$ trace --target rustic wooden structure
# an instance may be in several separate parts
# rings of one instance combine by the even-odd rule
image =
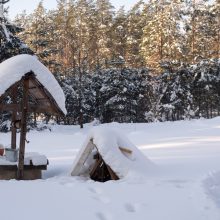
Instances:
[[[119,178],[118,176],[108,163],[106,163],[101,154],[99,151],[98,147],[93,143],[93,139],[90,139],[90,140],[78,159],[71,174],[73,176],[82,175],[86,174],[88,176],[93,180],[101,182],[105,182],[111,180],[118,180]],[[133,151],[125,147],[118,147],[118,148],[123,155],[127,157],[132,155]],[[93,161],[95,162],[90,163],[89,168],[88,166],[88,171],[84,172],[83,170],[84,174],[82,172],[83,168],[86,163],[88,159],[91,161],[91,158],[89,159],[90,156],[93,155]]]
[[[23,175],[22,179],[25,180],[30,180],[41,179],[42,177],[42,170],[46,170],[47,169],[47,165],[45,165],[35,166],[31,164],[32,165],[24,165],[23,170]],[[0,168],[0,180],[6,180],[15,179],[17,175],[18,168],[17,165],[1,165]]]
[[[50,113],[54,115],[60,116],[64,115],[62,111],[52,96],[36,77],[36,75],[32,71],[23,75],[21,79],[8,88],[4,94],[0,96],[0,111],[11,112],[12,116],[11,139],[11,148],[16,150],[17,129],[20,128],[20,137],[19,154],[19,158],[17,170],[17,179],[25,179],[24,170],[30,169],[24,166],[25,145],[26,141],[27,125],[27,118],[29,113]],[[8,104],[6,101],[9,96],[12,103]],[[39,169],[46,169],[46,167],[39,167]],[[15,168],[11,168],[14,172]],[[2,172],[1,168],[0,172]]]

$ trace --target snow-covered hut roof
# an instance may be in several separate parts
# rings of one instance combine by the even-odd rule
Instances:
[[[22,77],[26,74],[32,72],[34,73],[36,78],[46,89],[50,94],[56,103],[57,105],[64,114],[66,114],[65,101],[65,97],[63,91],[57,81],[53,75],[37,58],[37,57],[25,54],[21,54],[23,55],[18,55],[8,59],[0,64],[0,96],[2,96],[12,85],[21,80]]]
[[[105,162],[114,172],[120,179],[125,177],[132,176],[138,174],[145,175],[154,166],[152,162],[140,152],[141,151],[127,139],[124,134],[117,130],[110,129],[102,126],[92,128],[82,148],[76,158],[73,165],[72,176],[83,175],[88,175],[88,171],[94,162],[94,151],[98,151],[98,152],[102,157]]]

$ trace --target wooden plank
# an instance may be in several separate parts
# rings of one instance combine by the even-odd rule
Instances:
[[[21,111],[21,109],[20,105],[16,104],[0,104],[0,111],[13,111],[11,112],[15,111],[17,112]]]
[[[44,88],[41,83],[37,80],[35,76],[32,76],[31,79],[31,84],[37,88],[38,92],[36,95],[40,97],[38,98],[47,98],[48,96],[46,93]]]
[[[112,180],[119,180],[119,178],[114,172],[111,168],[111,167],[106,164],[108,170]]]
[[[29,91],[32,90],[34,90],[38,88],[36,86],[30,87],[29,85]]]
[[[24,170],[47,170],[47,165],[41,165],[37,166],[29,165],[24,165]]]
[[[63,114],[62,110],[61,110],[56,102],[52,96],[42,85],[36,78],[34,74],[31,77],[31,81],[32,85],[36,86],[43,97],[47,98],[48,102],[49,104],[50,102],[50,106],[52,110],[53,108],[53,113],[61,115],[63,115]]]
[[[20,142],[19,153],[18,170],[17,177],[19,180],[23,179],[24,173],[24,161],[25,149],[25,145],[27,129],[27,124],[28,106],[28,95],[29,79],[28,77],[24,77],[23,80],[23,91],[22,108],[21,126]]]
[[[33,96],[31,97],[34,97],[36,99],[45,99],[45,95],[43,95],[40,91],[38,87],[34,88],[36,89],[31,89],[29,90],[31,95]]]
[[[72,176],[76,176],[80,175],[81,168],[94,148],[95,148],[95,146],[92,141],[93,140],[90,140],[86,147],[84,151],[81,155],[81,156],[78,161],[71,174]]]
[[[9,170],[17,170],[17,165],[0,165],[0,171]]]
[[[90,173],[90,174],[91,179],[97,169],[102,163],[103,161],[101,155],[100,158],[97,160],[96,161],[94,166]]]
[[[54,113],[54,109],[52,108],[50,107],[52,106],[45,106],[44,103],[39,104],[41,105],[36,104],[38,105],[30,105],[29,108],[29,112],[42,113]]]
[[[44,102],[43,104],[41,103],[40,107],[38,104],[34,105],[29,105],[28,112],[43,113],[54,113],[54,109],[53,109],[49,106],[44,106]],[[8,111],[15,112],[13,111],[20,112],[22,111],[22,108],[20,104],[0,104],[0,111]]]
[[[130,149],[122,147],[119,147],[120,150],[125,153],[132,154],[132,151]]]

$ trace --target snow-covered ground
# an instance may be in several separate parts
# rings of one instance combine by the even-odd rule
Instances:
[[[29,133],[27,138],[30,142],[27,147],[27,151],[38,152],[47,156],[50,161],[48,170],[44,172],[44,179],[33,181],[0,181],[0,193],[1,219],[8,220],[22,219],[43,220],[58,220],[62,219],[69,220],[75,219],[86,220],[113,220],[117,219],[128,220],[220,220],[220,117],[210,120],[200,120],[173,122],[145,124],[120,124],[114,123],[106,125],[102,125],[122,130],[129,138],[156,166],[146,177],[135,179],[129,178],[101,183],[76,177],[69,176],[73,162],[91,127],[89,125],[81,131],[78,126],[52,126],[52,131],[34,132]],[[7,146],[10,142],[10,134],[0,133],[0,142]]]

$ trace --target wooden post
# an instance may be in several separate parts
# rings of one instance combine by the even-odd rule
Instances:
[[[35,111],[34,113],[34,126],[36,129],[37,125],[37,115]]]
[[[11,134],[11,149],[16,149],[16,130],[17,130],[14,124],[14,122],[16,119],[17,112],[15,111],[13,111],[12,114],[12,119]]]
[[[27,123],[28,105],[28,94],[29,82],[29,78],[27,77],[23,79],[23,94],[22,109],[21,126],[20,142],[19,155],[18,170],[17,177],[19,180],[23,179],[24,173],[24,164],[25,146],[26,137],[27,127]]]
[[[17,116],[17,110],[13,110],[12,115],[12,119],[11,134],[11,149],[16,149],[16,134],[17,130],[14,124],[15,120],[16,122]],[[13,104],[16,104],[16,98],[15,98],[17,94],[17,87],[14,87],[12,93],[12,100]]]

